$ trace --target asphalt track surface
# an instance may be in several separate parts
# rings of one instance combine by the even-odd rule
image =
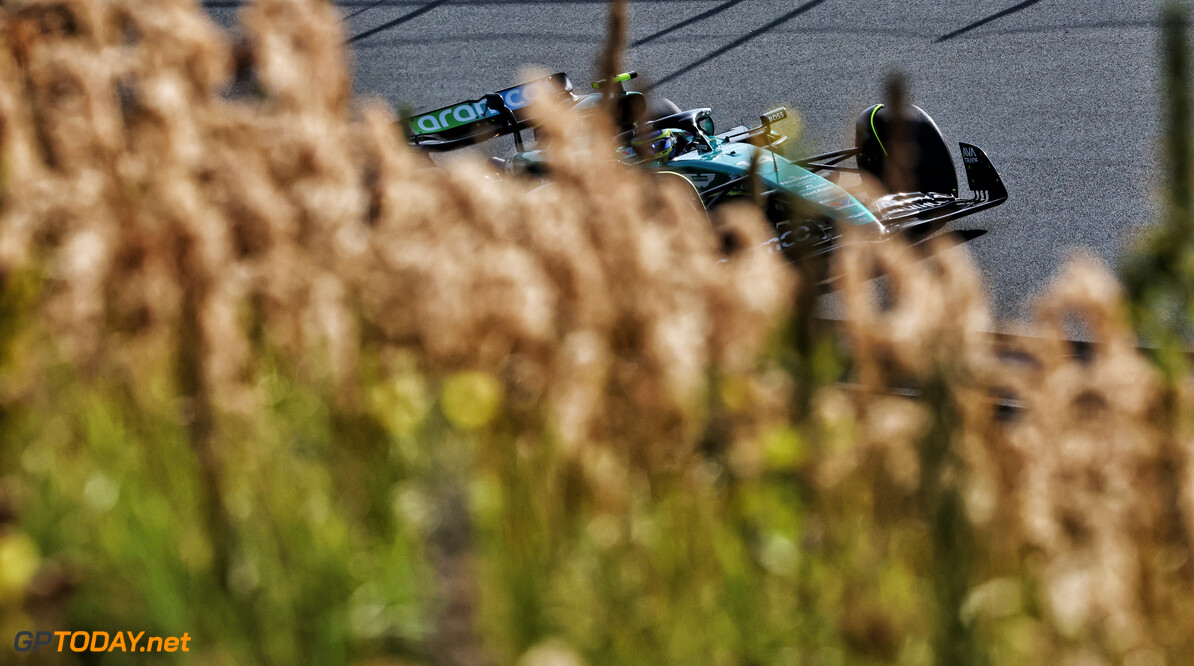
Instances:
[[[755,121],[761,111],[785,102],[804,118],[804,144],[813,150],[842,148],[858,111],[883,99],[885,74],[898,69],[910,79],[912,101],[930,113],[951,142],[962,140],[982,146],[1000,171],[1011,195],[1004,206],[955,223],[955,228],[987,230],[966,244],[984,274],[995,313],[1003,320],[1027,317],[1033,300],[1074,251],[1086,251],[1117,267],[1142,228],[1156,220],[1159,181],[1159,18],[1162,0],[632,0],[627,68],[639,70],[645,83],[683,107],[711,106],[719,128]],[[594,61],[604,41],[606,0],[341,0],[340,5],[358,93],[425,111],[521,82],[520,71],[528,65],[568,73],[579,88],[594,78]],[[238,2],[205,2],[218,23],[232,26]]]

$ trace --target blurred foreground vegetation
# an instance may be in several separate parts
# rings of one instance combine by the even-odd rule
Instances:
[[[244,46],[234,48],[188,0],[5,2],[0,69],[0,639],[0,662],[43,662],[52,654],[19,655],[7,644],[19,630],[132,630],[192,637],[191,652],[160,657],[200,663],[545,664],[1178,664],[1194,662],[1194,396],[1182,344],[1194,311],[1188,66],[1182,14],[1165,15],[1171,212],[1124,270],[1125,289],[1096,261],[1076,259],[1041,300],[1029,339],[994,341],[979,279],[963,250],[941,248],[927,260],[896,244],[850,250],[837,257],[850,321],[835,329],[811,319],[817,288],[761,252],[719,261],[719,241],[679,192],[611,164],[604,128],[551,115],[542,131],[556,177],[554,187],[492,182],[471,162],[434,172],[407,150],[387,108],[352,105],[336,11],[329,2],[262,0],[243,10]],[[746,246],[763,239],[762,220],[747,208],[718,218]],[[1097,341],[1082,359],[1061,339],[1077,317]],[[623,20],[615,7],[605,68],[614,72]],[[1163,344],[1154,354],[1137,351],[1137,330]],[[873,293],[875,266],[887,273],[888,295]],[[1023,408],[1002,419],[996,405],[1010,398]],[[87,656],[98,663],[124,663],[116,654]],[[225,95],[232,79],[251,96]],[[914,385],[916,398],[886,390]]]

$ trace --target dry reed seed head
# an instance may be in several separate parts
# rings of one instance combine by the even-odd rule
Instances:
[[[709,356],[705,349],[714,331],[709,311],[711,305],[733,312],[722,303],[708,303],[710,296],[717,296],[725,275],[717,264],[716,247],[706,221],[694,214],[683,194],[668,186],[651,189],[645,179],[615,162],[611,154],[594,157],[593,152],[609,147],[598,131],[565,113],[544,113],[545,127],[540,133],[551,165],[553,183],[530,192],[524,212],[533,212],[517,232],[520,241],[531,245],[566,298],[560,299],[556,329],[595,330],[628,341],[631,364],[619,363],[620,371],[612,375],[624,394],[643,372],[663,380],[662,388],[676,399],[698,386]],[[762,262],[743,262],[743,272],[761,273]],[[780,278],[760,289],[765,293],[779,293]],[[641,396],[650,392],[636,386],[632,392]],[[475,188],[462,186],[458,199]],[[579,422],[577,417],[567,417],[566,423]],[[752,299],[757,306],[768,299]],[[739,341],[743,336],[724,336]]]
[[[333,3],[317,0],[262,0],[247,5],[239,20],[251,42],[257,77],[269,99],[282,109],[345,119],[349,110],[350,84],[340,18]]]
[[[1038,320],[1047,337],[1030,346],[1038,365],[1018,388],[1026,405],[1022,424],[1013,430],[1008,442],[1022,461],[1017,492],[1025,538],[1043,553],[1042,581],[1050,610],[1061,633],[1069,637],[1098,636],[1115,654],[1148,645],[1149,622],[1143,604],[1158,533],[1162,534],[1169,502],[1164,495],[1163,436],[1155,417],[1161,413],[1162,385],[1157,371],[1139,354],[1128,326],[1118,285],[1105,269],[1090,259],[1073,260],[1038,306]],[[1067,316],[1080,316],[1096,339],[1092,358],[1088,362],[1071,357],[1067,342]]]
[[[746,251],[735,253],[718,267],[722,275],[711,278],[714,291],[713,318],[717,325],[713,333],[716,365],[730,372],[745,372],[750,368],[764,339],[785,316],[796,290],[801,287],[794,272],[782,264],[781,254],[758,250],[768,238],[768,225],[758,209],[745,207],[732,207],[719,217],[724,233],[731,233],[740,238]],[[812,285],[803,288],[817,288]]]
[[[112,3],[113,9],[110,16],[120,24],[125,42],[132,50],[132,69],[143,82],[152,81],[157,73],[180,78],[182,83],[181,95],[193,101],[212,102],[212,98],[228,81],[232,74],[231,46],[226,35],[201,12],[196,12],[193,3],[188,0],[159,0],[152,11],[147,11],[141,0],[120,0]],[[135,97],[129,101],[136,102],[140,99]]]
[[[352,385],[352,379],[357,376],[360,335],[356,317],[349,302],[348,289],[339,276],[323,271],[314,280],[309,304],[304,313],[304,330],[309,340],[307,348],[326,351],[328,370],[339,385],[339,394],[344,395],[346,389]]]
[[[542,134],[554,179],[546,186],[494,179],[467,160],[442,170],[426,168],[399,139],[389,112],[373,107],[351,122],[338,28],[328,27],[327,4],[261,2],[245,10],[259,76],[272,103],[225,101],[216,94],[230,67],[227,41],[192,7],[175,3],[133,8],[128,3],[86,4],[115,26],[103,40],[48,42],[30,50],[22,72],[12,60],[1,79],[0,108],[15,139],[4,144],[9,164],[29,163],[32,193],[17,200],[2,234],[10,258],[24,262],[30,239],[53,237],[48,263],[56,282],[46,309],[94,355],[106,336],[118,332],[158,340],[177,328],[180,294],[195,294],[208,384],[220,395],[242,395],[233,389],[249,379],[253,356],[248,334],[256,318],[270,343],[296,359],[324,358],[334,375],[353,375],[359,335],[355,310],[392,345],[415,345],[435,370],[480,366],[503,376],[511,354],[542,385],[557,386],[559,428],[577,442],[597,430],[621,436],[645,422],[677,434],[694,414],[707,368],[747,369],[791,287],[773,256],[747,253],[721,265],[715,236],[687,193],[616,162],[607,119],[546,112]],[[35,125],[49,136],[56,177],[36,162]],[[758,214],[741,213],[739,227],[759,236]],[[608,409],[624,413],[597,428]],[[22,76],[31,78],[32,99],[23,92]]]
[[[106,20],[106,8],[103,3],[92,0],[19,0],[5,4],[6,18],[16,47],[23,52],[41,42],[68,39],[90,44],[106,42],[110,37],[111,22]]]
[[[910,400],[887,397],[880,397],[869,403],[864,412],[859,415],[862,419],[862,446],[880,451],[884,458],[885,471],[903,490],[910,491],[920,486],[920,462],[917,447],[919,440],[927,433],[929,426],[929,416],[924,406]]]
[[[1037,350],[1037,359],[1045,376],[1035,383],[1041,390],[1035,396],[1049,401],[1051,411],[1039,410],[1038,417],[1073,415],[1075,423],[1100,417],[1114,418],[1121,415],[1126,422],[1148,424],[1161,396],[1161,377],[1136,348],[1136,339],[1128,323],[1121,290],[1106,269],[1090,259],[1078,259],[1068,265],[1061,279],[1040,301],[1037,308],[1045,342]],[[1090,361],[1083,361],[1073,358],[1067,342],[1067,317],[1076,317],[1088,326],[1094,338]]]
[[[986,418],[963,417],[966,421],[958,433],[960,456],[964,462],[966,476],[959,488],[965,504],[966,516],[972,525],[992,530],[1004,535],[1015,528],[1015,520],[1010,515],[1018,508],[1008,486],[1007,478],[1014,472],[1015,459],[1006,453],[1007,447],[996,432],[998,427],[989,416],[991,411],[986,404],[987,396],[976,393],[959,401],[964,406],[963,410],[981,410]],[[1016,540],[1010,537],[1005,543]]]
[[[873,389],[907,380],[934,381],[943,375],[950,380],[951,403],[959,419],[955,428],[956,452],[963,464],[965,500],[968,517],[976,524],[988,523],[1008,507],[1002,464],[1015,465],[996,449],[1003,446],[995,435],[989,390],[1001,373],[987,335],[991,323],[978,276],[967,254],[941,239],[928,241],[923,257],[897,239],[881,244],[846,244],[837,258],[843,274],[843,288],[848,315],[845,327],[863,385]],[[866,391],[855,400],[856,416],[864,426],[858,448],[830,455],[822,480],[842,479],[876,450],[887,474],[899,486],[909,490],[920,485],[917,447],[928,423],[925,404],[873,397]],[[874,278],[877,270],[885,277],[888,294],[886,303],[876,294]],[[889,429],[894,435],[881,435]]]
[[[847,240],[835,260],[841,274],[847,313],[846,328],[864,383],[875,387],[886,379],[890,369],[920,377],[952,367],[955,372],[966,371],[970,364],[979,363],[988,355],[982,336],[991,323],[977,275],[967,255],[938,244],[929,244],[930,257],[921,259],[901,239],[891,239],[882,243],[852,243],[847,229]],[[885,278],[890,302],[884,306],[874,291],[876,270]]]
[[[26,89],[24,83],[25,71],[18,61],[10,44],[4,44],[5,48],[0,48],[0,116],[4,121],[0,129],[0,155],[3,155],[6,177],[5,188],[10,191],[20,191],[20,185],[40,175],[41,161],[34,131],[34,119],[25,99]]]
[[[1136,339],[1128,320],[1122,287],[1105,266],[1090,256],[1081,255],[1067,262],[1062,274],[1036,306],[1037,320],[1051,338],[1065,340],[1068,336],[1066,315],[1081,316],[1097,340],[1116,353],[1135,351]]]
[[[1096,466],[1128,464],[1132,461],[1109,459],[1091,452],[1098,462],[1078,459],[1074,452],[1086,442],[1069,440],[1058,444],[1071,452],[1052,458],[1030,460],[1022,485],[1022,509],[1030,543],[1042,549],[1045,563],[1040,573],[1050,607],[1064,634],[1082,631],[1122,631],[1121,625],[1141,622],[1142,571],[1147,565],[1148,533],[1157,522],[1153,502],[1137,500],[1133,495],[1152,491],[1146,485],[1149,476],[1136,473],[1101,475]]]
[[[31,94],[23,103],[35,109],[41,132],[47,139],[49,163],[62,177],[45,176],[42,188],[24,191],[17,205],[33,208],[22,218],[37,218],[42,227],[34,235],[62,237],[61,249],[49,264],[50,275],[61,288],[50,292],[47,310],[58,323],[69,356],[78,358],[80,349],[97,350],[106,303],[118,318],[153,309],[130,295],[140,290],[162,297],[161,281],[144,274],[147,269],[161,269],[160,255],[168,253],[163,225],[152,212],[147,215],[137,210],[151,210],[164,200],[167,208],[194,209],[196,204],[179,182],[154,183],[145,176],[153,171],[142,167],[138,148],[158,148],[138,141],[126,141],[125,125],[116,93],[117,82],[125,71],[125,52],[101,43],[51,40],[29,54],[26,74]],[[218,235],[222,225],[205,215],[199,232]],[[222,253],[213,247],[219,241],[203,243],[210,256],[207,264],[220,263]],[[190,104],[167,109],[166,116],[187,118]],[[121,285],[115,279],[141,278]],[[172,302],[170,298],[157,298],[156,304]],[[156,16],[161,12],[145,11],[145,15]],[[132,131],[145,128],[134,124]],[[82,338],[91,344],[77,344]]]
[[[628,4],[627,0],[612,0],[608,3],[609,9],[605,33],[606,41],[596,67],[602,79],[608,81],[621,72],[624,52],[626,43]],[[617,108],[617,99],[613,92],[616,88],[611,85],[605,89],[606,95],[604,109],[609,118],[616,118]]]
[[[526,225],[527,241],[535,248],[553,282],[561,292],[559,323],[561,330],[608,330],[614,319],[615,305],[610,296],[612,287],[607,282],[617,276],[607,274],[601,256],[595,251],[589,225],[584,224],[585,211],[567,203],[567,192],[563,188],[549,185],[530,191],[524,201],[524,219],[552,219],[554,223]]]
[[[96,230],[84,229],[71,234],[66,240],[51,268],[52,290],[45,305],[45,313],[60,332],[59,342],[66,357],[85,366],[98,352],[104,321],[105,286],[104,281],[111,257],[111,240]]]
[[[963,349],[969,349],[989,339],[987,334],[992,324],[980,274],[969,253],[958,247],[945,236],[939,236],[929,241],[927,250],[932,257],[929,267],[937,271],[940,280],[950,287],[946,293],[946,303],[959,331],[964,337],[958,340]]]
[[[61,43],[40,49],[33,54],[29,67],[29,79],[33,104],[40,120],[39,128],[44,139],[43,156],[49,166],[65,177],[79,177],[82,170],[88,167],[103,168],[124,144],[123,125],[118,100],[112,82],[119,67],[118,54],[111,50],[97,51],[71,43]]]

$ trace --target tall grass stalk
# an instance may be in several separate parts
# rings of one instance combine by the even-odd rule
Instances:
[[[4,4],[0,67],[0,632],[9,641],[20,631],[144,629],[150,635],[192,635],[191,653],[161,657],[205,663],[577,664],[1188,663],[1193,652],[1194,398],[1181,351],[1189,329],[1190,162],[1185,18],[1176,8],[1165,13],[1167,214],[1120,282],[1093,259],[1074,259],[1040,299],[1029,336],[995,346],[980,276],[964,250],[933,242],[925,254],[896,242],[845,248],[833,258],[848,319],[835,329],[813,319],[822,269],[788,267],[766,252],[721,253],[726,235],[747,249],[767,240],[767,224],[751,206],[716,211],[717,233],[685,191],[611,159],[612,122],[547,111],[537,134],[551,167],[551,183],[491,178],[483,163],[466,159],[437,170],[409,148],[385,105],[351,98],[341,27],[332,4],[314,0],[258,0],[241,11],[242,43],[235,47],[190,1],[64,0]],[[601,72],[616,73],[626,30],[625,3],[614,3]],[[1064,335],[1078,318],[1096,341],[1088,358],[1075,358]],[[1154,357],[1136,348],[1139,336],[1166,343]],[[996,404],[1010,397],[1020,406],[1010,418]]]

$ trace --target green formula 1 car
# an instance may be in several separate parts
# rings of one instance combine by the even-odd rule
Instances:
[[[561,73],[406,119],[407,137],[412,146],[430,152],[454,150],[499,136],[512,135],[517,153],[508,159],[494,158],[495,166],[504,172],[548,176],[541,154],[525,145],[522,132],[535,130],[533,101],[551,95],[579,113],[595,109],[610,95],[615,97],[622,124],[619,153],[621,160],[684,176],[695,187],[707,209],[750,196],[761,203],[776,232],[768,247],[795,257],[825,254],[841,243],[845,224],[856,228],[851,237],[873,241],[901,235],[916,242],[948,222],[1002,204],[1008,196],[1002,180],[983,151],[967,143],[959,144],[971,196],[959,197],[957,176],[950,150],[932,118],[912,105],[897,117],[884,105],[871,106],[857,121],[855,148],[795,159],[785,158],[780,147],[786,138],[772,128],[788,114],[782,107],[762,114],[758,127],[739,126],[717,134],[709,108],[682,110],[663,98],[646,99],[641,93],[624,90],[623,83],[635,77],[633,71],[593,85],[598,92],[576,95],[567,76]],[[834,182],[840,172],[867,173],[888,192],[865,205]],[[901,159],[902,168],[894,169],[890,155],[897,131],[911,159]]]

